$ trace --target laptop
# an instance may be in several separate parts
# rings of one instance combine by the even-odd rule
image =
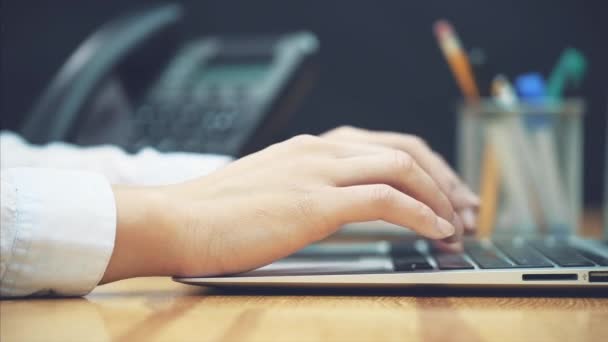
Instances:
[[[519,229],[505,230],[490,239],[467,238],[464,242],[464,253],[447,253],[436,249],[430,241],[408,233],[402,227],[376,222],[348,225],[340,230],[343,242],[323,242],[311,245],[285,258],[255,270],[239,274],[217,277],[175,277],[175,281],[195,285],[221,287],[304,287],[393,288],[426,287],[499,288],[556,288],[605,289],[608,295],[608,144],[607,140],[606,173],[606,196],[603,241],[586,239],[573,234],[541,236],[533,234],[508,233]],[[377,239],[383,237],[381,241],[353,242],[353,238],[360,240]]]
[[[608,288],[608,241],[590,240],[573,235],[559,238],[554,236],[540,237],[495,237],[491,239],[465,239],[463,253],[447,253],[434,248],[432,242],[412,234],[394,233],[384,234],[385,239],[365,242],[351,240],[359,232],[364,234],[382,234],[382,229],[375,229],[374,223],[366,223],[348,231],[351,242],[322,242],[311,245],[285,258],[255,270],[239,274],[217,277],[175,277],[175,281],[195,285],[222,287],[328,287],[391,288],[427,286],[514,288]]]

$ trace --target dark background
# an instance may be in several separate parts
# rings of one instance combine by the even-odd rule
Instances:
[[[548,75],[563,48],[573,46],[583,51],[589,59],[590,68],[582,88],[576,93],[587,100],[588,108],[585,119],[585,198],[588,205],[600,204],[602,192],[602,177],[608,89],[608,2],[572,0],[464,1],[372,1],[354,0],[304,1],[296,0],[250,1],[207,0],[203,1],[182,1],[186,7],[186,17],[179,30],[185,37],[218,33],[272,33],[306,29],[317,33],[321,43],[321,77],[309,98],[298,111],[284,136],[303,132],[318,133],[343,123],[370,128],[408,132],[423,136],[437,150],[453,163],[456,119],[454,108],[459,92],[432,35],[432,22],[439,18],[447,18],[454,24],[467,48],[482,48],[487,62],[478,73],[480,88],[487,93],[488,81],[494,74],[501,72],[513,77],[522,72],[539,71]],[[107,0],[41,1],[5,0],[1,2],[1,128],[16,130],[34,101],[73,49],[101,24],[125,11],[147,5],[153,1],[113,1]]]

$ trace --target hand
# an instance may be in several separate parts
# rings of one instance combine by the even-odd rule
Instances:
[[[432,150],[424,140],[416,136],[399,133],[370,131],[348,126],[343,126],[324,133],[321,137],[332,140],[339,141],[364,143],[389,147],[403,151],[412,156],[420,166],[424,170],[430,175],[449,200],[459,216],[453,223],[458,232],[444,243],[438,242],[440,248],[451,250],[461,249],[460,240],[463,231],[470,234],[474,233],[476,225],[476,216],[479,203],[479,199],[449,166],[441,156]]]
[[[409,153],[384,146],[345,142],[311,136],[298,136],[236,161],[205,177],[181,184],[159,187],[115,187],[118,221],[115,248],[102,282],[138,276],[165,275],[198,276],[236,273],[256,268],[288,255],[311,243],[325,238],[345,223],[377,220],[382,220],[413,229],[419,234],[432,239],[443,239],[456,233],[452,223],[456,216],[451,202],[434,180]]]

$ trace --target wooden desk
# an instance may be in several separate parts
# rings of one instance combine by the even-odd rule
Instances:
[[[292,293],[245,293],[221,292],[178,284],[164,278],[149,278],[123,281],[101,286],[85,298],[58,299],[8,300],[0,302],[0,341],[139,341],[162,340],[173,341],[400,341],[608,341],[608,298],[562,297],[549,296],[529,297],[519,294],[503,296],[499,293],[483,294],[477,292],[445,294],[343,291],[324,291]],[[591,216],[590,220],[599,222],[599,216]]]

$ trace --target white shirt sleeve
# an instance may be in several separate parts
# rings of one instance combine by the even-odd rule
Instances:
[[[180,182],[202,176],[211,172],[230,162],[232,158],[221,155],[178,152],[172,153],[161,153],[151,148],[144,148],[136,154],[129,154],[117,147],[109,145],[90,147],[80,147],[61,142],[55,142],[42,146],[31,145],[14,133],[3,131],[0,135],[0,168],[17,167],[41,167],[90,171],[103,174],[111,184],[148,185],[157,185]]]
[[[0,134],[0,297],[50,294],[69,295],[83,295],[91,291],[98,283],[105,271],[114,247],[116,228],[116,214],[115,201],[110,183],[135,184],[163,184],[179,182],[206,174],[230,162],[230,157],[187,153],[162,154],[152,149],[146,149],[135,155],[130,155],[115,147],[108,146],[88,148],[82,148],[62,143],[55,143],[40,147],[29,145],[17,135],[4,132]]]
[[[116,229],[116,213],[114,197],[110,185],[103,176],[89,172],[61,170],[40,168],[13,168],[0,171],[1,215],[0,296],[22,296],[34,294],[84,295],[94,288],[104,273],[113,249]]]

